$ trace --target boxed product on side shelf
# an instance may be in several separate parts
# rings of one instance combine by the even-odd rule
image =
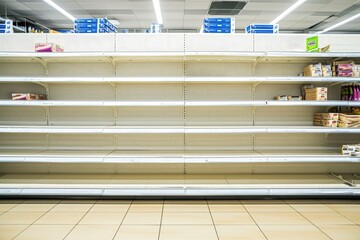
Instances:
[[[335,128],[338,126],[339,114],[337,113],[315,113],[314,116],[313,121],[313,125],[316,126],[332,127]]]
[[[110,22],[107,18],[85,18],[81,19],[76,19],[74,25],[74,29],[75,33],[116,33],[117,31],[117,27]]]
[[[340,114],[339,121],[339,127],[344,128],[359,128],[360,126],[360,115],[352,115]]]
[[[327,101],[327,88],[325,87],[318,87],[314,88],[311,88],[305,89],[305,100],[322,101]]]
[[[360,144],[356,144],[354,145],[343,145],[341,149],[341,151],[342,155],[354,157],[359,157],[360,155]]]
[[[353,77],[353,67],[355,64],[353,60],[350,60],[346,61],[334,61],[332,64],[332,68],[333,76],[346,77]]]
[[[206,33],[235,33],[235,18],[205,18],[203,22],[203,32]]]
[[[252,25],[248,25],[245,29],[246,34],[247,33],[254,34],[275,34],[279,33],[279,25],[277,24],[250,24]]]
[[[0,20],[0,33],[5,34],[9,34],[14,33],[13,28],[13,20],[7,19],[3,19],[5,20]]]
[[[347,84],[342,84],[341,89],[341,100],[350,101],[360,101],[360,84],[354,83],[345,83]]]
[[[354,64],[353,67],[353,77],[360,77],[360,65],[358,64]]]
[[[12,93],[12,100],[46,100],[46,95],[42,94],[25,93]]]
[[[317,64],[311,64],[305,67],[304,68],[304,76],[325,77],[330,77],[332,76],[332,72],[331,65],[328,65],[319,63]]]
[[[58,45],[53,43],[52,43],[36,43],[35,46],[35,52],[62,52],[65,50],[63,49]]]
[[[281,96],[276,96],[275,95],[274,100],[285,101],[297,101],[302,100],[302,96],[297,96],[283,95],[279,95]]]

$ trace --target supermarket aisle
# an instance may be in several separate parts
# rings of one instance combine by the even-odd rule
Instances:
[[[360,200],[238,200],[226,200],[222,201],[214,200],[184,200],[180,201],[168,200],[147,201],[143,200],[126,201],[122,200],[0,200],[0,240],[10,239],[23,240],[62,239],[73,240],[77,239],[96,240],[144,240],[178,240],[205,240],[266,239],[270,240],[293,239],[307,239],[360,240]]]

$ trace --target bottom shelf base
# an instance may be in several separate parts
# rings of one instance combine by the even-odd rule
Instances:
[[[342,178],[337,178],[329,174],[241,174],[211,175],[178,175],[172,174],[150,175],[130,174],[132,175],[114,174],[18,174],[5,174],[0,177],[0,196],[5,197],[10,197],[51,196],[55,197],[74,196],[109,197],[139,197],[152,196],[161,197],[172,196],[176,197],[213,196],[237,196],[241,197],[254,196],[274,197],[279,196],[300,196],[356,197],[360,197],[360,178],[356,175],[347,174]]]

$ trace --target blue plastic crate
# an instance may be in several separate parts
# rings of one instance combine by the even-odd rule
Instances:
[[[105,28],[108,26],[104,24],[92,23],[76,23],[74,26],[74,27],[79,29],[82,28]]]
[[[277,24],[252,24],[248,26],[247,27],[247,28],[254,29],[262,29],[260,30],[269,29],[278,29],[279,27],[279,25]]]
[[[204,23],[204,27],[209,28],[231,28],[231,24],[229,23]]]
[[[0,29],[0,33],[3,34],[8,34],[13,33],[13,31],[9,29]]]
[[[93,28],[78,28],[80,29],[75,29],[75,33],[109,33],[109,30],[106,28],[99,28],[101,29]]]
[[[12,29],[12,25],[6,24],[0,24],[0,29]]]
[[[101,23],[105,24],[107,21],[107,19],[105,18],[84,18],[82,19],[77,19],[76,18],[75,23]]]
[[[275,34],[280,32],[278,30],[270,29],[253,29],[249,31],[246,31],[246,33],[261,34]]]
[[[232,32],[230,28],[204,28],[204,33],[230,33]]]

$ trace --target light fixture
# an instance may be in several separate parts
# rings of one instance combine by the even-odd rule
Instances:
[[[334,24],[334,25],[323,30],[315,33],[320,34],[321,34],[329,31],[343,25],[356,19],[360,17],[360,13],[357,14],[351,17],[336,24]]]
[[[51,0],[42,0],[51,6],[59,12],[65,16],[70,19],[74,22],[77,19],[69,13],[58,5]]]
[[[285,17],[292,12],[297,8],[303,4],[303,3],[307,1],[305,0],[299,0],[287,9],[281,14],[271,22],[269,23],[272,24],[277,24],[279,22]]]
[[[161,24],[162,26],[163,22],[161,11],[160,4],[159,0],[153,0],[153,5],[154,7],[157,20],[157,22],[160,26]]]

